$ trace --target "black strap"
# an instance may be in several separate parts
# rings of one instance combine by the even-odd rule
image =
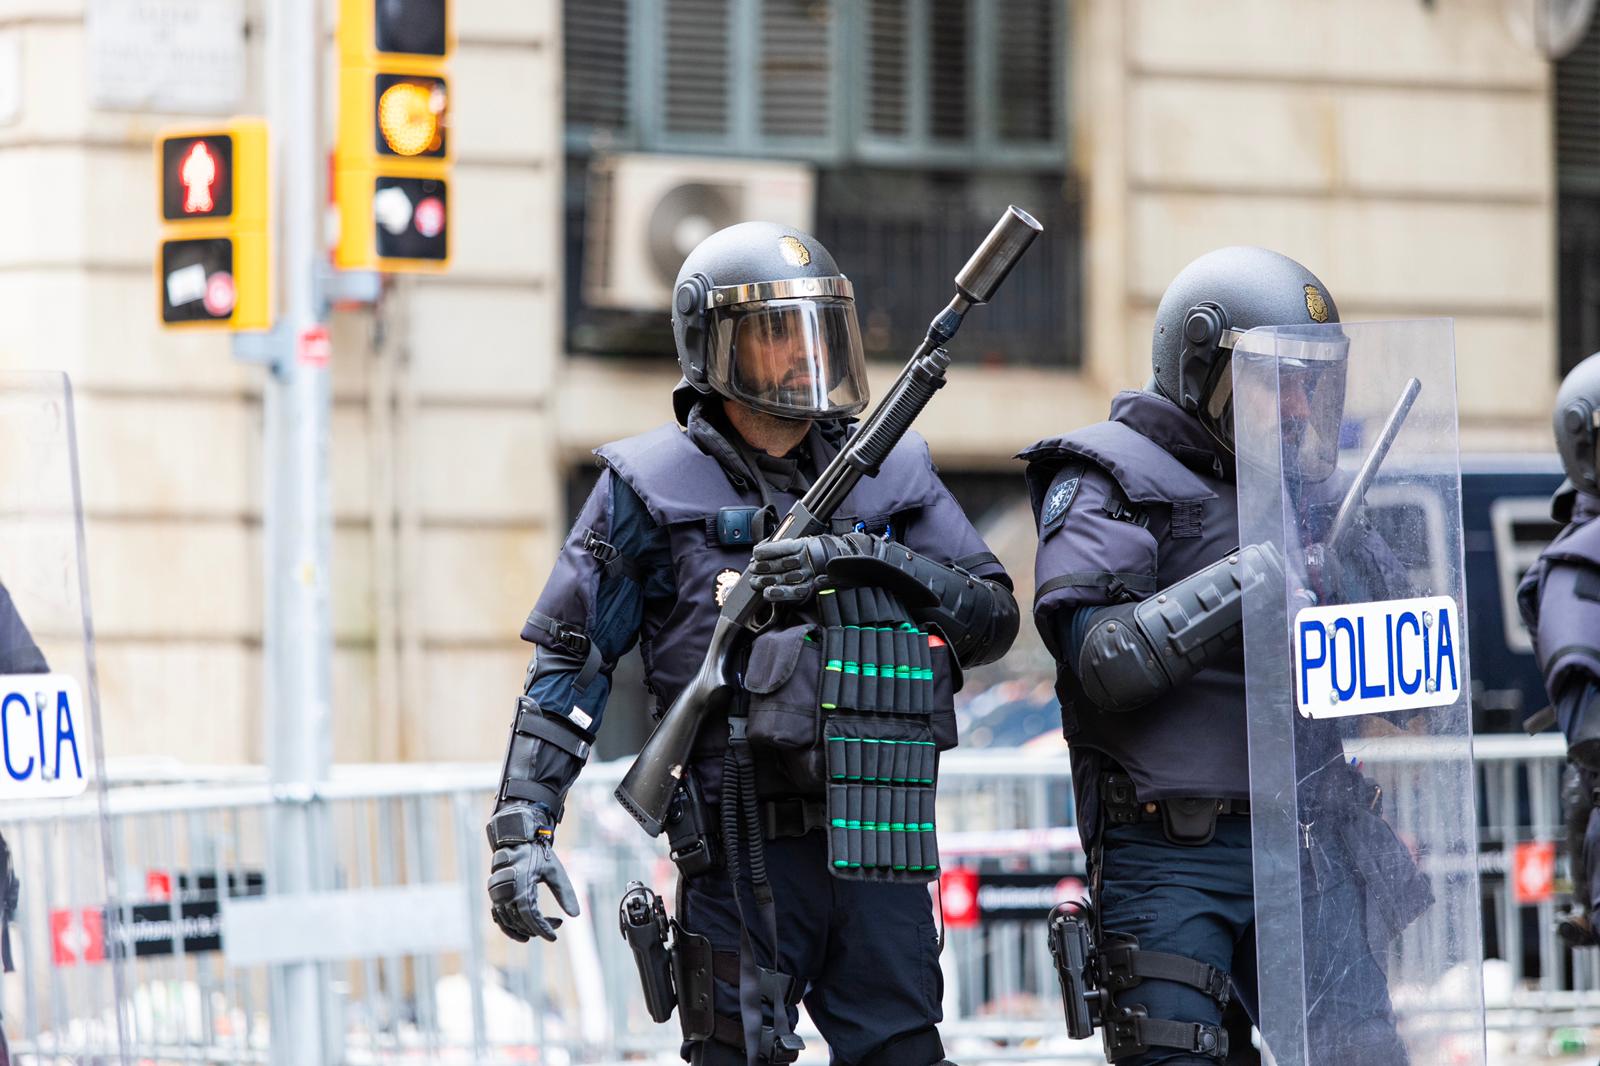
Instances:
[[[1208,964],[1184,956],[1140,949],[1132,945],[1103,944],[1099,952],[1103,981],[1113,992],[1133,987],[1144,979],[1163,980],[1186,985],[1200,990],[1225,1009],[1231,999],[1231,984],[1227,974]]]
[[[523,629],[522,638],[530,640],[529,631],[546,634],[557,646],[557,650],[584,660],[579,673],[573,683],[574,700],[582,697],[591,683],[602,671],[604,663],[599,651],[587,634],[577,627],[544,614],[535,609],[529,613]]]
[[[755,768],[747,737],[747,721],[741,707],[729,716],[729,743],[724,758],[722,811],[727,870],[741,927],[740,972],[741,1018],[746,1030],[759,1035],[758,1061],[783,1065],[797,1058],[799,1041],[790,1028],[787,1009],[795,988],[794,979],[779,970],[778,926],[774,898],[766,870],[760,811],[755,790]],[[751,916],[741,885],[742,852],[748,852],[751,893],[755,914]],[[757,939],[751,932],[756,921],[764,934],[772,966],[762,966],[756,950]],[[773,1023],[766,1026],[760,1016],[762,1003],[771,1011]]]
[[[590,653],[592,641],[578,626],[567,623],[534,609],[528,614],[523,631],[523,639],[529,639],[529,632],[544,633],[561,650],[581,659]]]
[[[528,705],[536,706],[529,697],[524,696],[518,700],[522,708],[516,717],[516,729],[519,734],[549,743],[581,761],[586,761],[591,750],[591,745],[573,733],[572,728],[561,725],[537,712],[526,709]]]
[[[1106,1057],[1112,1063],[1144,1053],[1153,1047],[1170,1047],[1222,1061],[1228,1057],[1228,1036],[1223,1027],[1194,1022],[1181,1022],[1150,1018],[1139,1015],[1130,1015],[1110,1022],[1104,1030]]]
[[[743,1029],[740,1020],[718,1014],[713,1016],[713,1028],[712,1039],[719,1043],[725,1044],[737,1049],[742,1053],[745,1045]]]
[[[814,829],[827,827],[828,821],[826,801],[791,798],[767,802],[762,805],[762,821],[764,837],[769,840],[802,836]]]
[[[619,574],[642,586],[644,575],[643,568],[637,560],[624,554],[616,547],[599,536],[597,532],[591,528],[584,530],[581,536],[581,546],[588,551],[602,564],[602,568],[608,576]]]
[[[1063,588],[1100,588],[1109,590],[1118,595],[1122,592],[1152,594],[1157,591],[1156,578],[1152,575],[1129,572],[1082,571],[1063,574],[1049,580],[1039,587],[1035,597],[1037,601],[1050,593]]]
[[[950,565],[956,568],[970,573],[976,567],[988,564],[999,564],[999,560],[993,553],[985,551],[968,555],[955,560]]]
[[[543,803],[553,812],[559,815],[561,808],[561,799],[556,791],[538,783],[520,779],[509,779],[502,783],[502,796],[507,799],[515,799],[535,803]]]
[[[733,986],[737,986],[739,981],[739,952],[733,951],[714,950],[712,956],[712,973],[715,978]]]

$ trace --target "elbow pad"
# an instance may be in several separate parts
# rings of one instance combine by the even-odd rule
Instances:
[[[940,566],[948,576],[942,583],[940,602],[937,606],[912,610],[916,622],[937,625],[964,668],[996,661],[1008,651],[1019,631],[1020,612],[1011,590],[998,580],[974,577]]]
[[[936,625],[964,668],[997,660],[1008,651],[1020,627],[1020,614],[1007,577],[981,578],[919,554],[897,543],[873,538],[867,548],[870,554],[836,556],[825,564],[828,577],[847,583],[883,586],[901,595],[916,622]]]
[[[1237,645],[1242,631],[1242,604],[1245,587],[1260,582],[1282,583],[1283,571],[1277,550],[1269,544],[1247,547],[1141,601],[1097,610],[1076,654],[1076,673],[1089,699],[1101,709],[1120,712],[1140,708],[1184,682]]]

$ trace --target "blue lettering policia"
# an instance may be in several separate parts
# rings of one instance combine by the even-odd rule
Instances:
[[[943,1060],[938,944],[926,882],[938,864],[931,840],[902,827],[931,825],[936,753],[956,742],[951,695],[961,666],[992,661],[1008,650],[1020,623],[1009,580],[938,477],[924,441],[910,433],[837,509],[831,534],[759,544],[752,584],[780,616],[751,644],[735,706],[701,728],[666,830],[680,874],[674,920],[674,958],[640,970],[673,967],[685,1058],[694,1063],[788,1062],[797,1054],[796,1005],[803,1000],[839,1065],[924,1066]],[[616,660],[638,640],[656,707],[669,707],[701,664],[723,599],[752,559],[752,550],[830,461],[866,400],[864,364],[851,285],[813,236],[753,221],[712,234],[687,257],[679,276],[672,321],[684,378],[672,397],[679,422],[597,449],[604,467],[521,634],[537,646],[516,711],[497,808],[487,830],[494,857],[488,886],[495,920],[510,937],[554,939],[560,920],[541,913],[536,891],[544,883],[568,915],[578,915],[578,898],[553,849],[564,800],[601,726]],[[818,581],[842,561],[877,561],[894,571],[894,590],[869,584],[833,590]],[[625,926],[649,933],[657,923],[653,900],[631,892],[624,902]],[[752,886],[758,853],[770,890],[770,905]],[[647,998],[658,1021],[671,1007],[648,993]],[[867,834],[850,824],[901,828],[901,832]]]
[[[1307,690],[1314,670],[1325,669],[1340,701],[1377,699],[1459,686],[1449,607],[1439,611],[1437,639],[1416,611],[1384,612],[1380,636],[1374,632],[1371,639],[1383,643],[1385,669],[1375,670],[1369,679],[1367,618],[1338,618],[1331,626],[1312,618],[1301,619],[1296,626],[1301,693]]]
[[[1120,1064],[1260,1062],[1248,1035],[1256,1004],[1256,935],[1249,802],[1241,590],[1252,577],[1283,586],[1283,560],[1271,545],[1239,546],[1231,368],[1233,336],[1253,328],[1339,321],[1327,288],[1299,263],[1261,248],[1226,248],[1187,265],[1166,291],[1156,312],[1150,384],[1114,398],[1108,421],[1036,443],[1022,453],[1038,525],[1034,621],[1057,662],[1059,695],[1091,877],[1091,924],[1099,937],[1100,988],[1111,987],[1112,1008],[1100,1022],[1108,1060]],[[1348,966],[1306,968],[1335,975],[1316,996],[1327,1008],[1309,1022],[1327,1062],[1394,1065],[1406,1062],[1382,972],[1364,951]],[[1301,391],[1281,390],[1285,446],[1319,452],[1316,463],[1333,469],[1342,404],[1312,403],[1316,395],[1343,397],[1344,362],[1301,370]],[[1339,685],[1355,694],[1363,641],[1397,639],[1413,649],[1411,622],[1401,616],[1380,634],[1345,623],[1303,629],[1307,670],[1339,667]],[[1396,597],[1402,566],[1376,535],[1364,529],[1341,561],[1341,600],[1354,603]],[[1366,942],[1366,902],[1349,879],[1327,892],[1317,943]],[[1310,764],[1333,804],[1359,794],[1364,780],[1338,757]],[[1453,667],[1441,648],[1425,655],[1430,673]],[[1073,975],[1066,948],[1057,955],[1065,989]],[[1074,1014],[1069,995],[1069,1028],[1086,1029],[1091,1020]],[[1366,685],[1388,689],[1390,679],[1367,677]],[[1427,906],[1413,891],[1405,907]]]
[[[1600,437],[1600,353],[1593,354],[1571,370],[1558,391],[1553,423],[1557,447],[1567,478],[1552,500],[1552,515],[1566,526],[1541,555],[1517,589],[1519,609],[1531,633],[1556,720],[1567,741],[1570,767],[1565,790],[1573,882],[1583,894],[1577,908],[1561,920],[1562,937],[1575,946],[1594,945],[1597,941],[1592,920],[1593,909],[1600,904],[1600,810],[1596,806],[1596,790],[1600,783],[1600,520],[1600,471],[1596,471]]]

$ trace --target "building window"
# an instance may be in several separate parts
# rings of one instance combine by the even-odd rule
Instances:
[[[1559,251],[1559,354],[1563,375],[1586,356],[1600,349],[1600,18],[1595,19],[1581,44],[1556,64],[1555,92]]]
[[[1078,363],[1080,212],[1070,169],[1066,107],[1067,0],[565,0],[568,344],[573,351],[652,356],[672,351],[662,284],[671,284],[667,266],[703,226],[674,226],[688,201],[717,219],[715,182],[703,181],[654,211],[624,210],[601,176],[619,153],[707,159],[703,169],[714,174],[718,157],[800,163],[810,183],[809,224],[856,283],[869,355],[902,360],[946,298],[954,272],[1008,202],[1035,212],[1047,230],[1004,291],[1005,315],[975,316],[955,346],[957,360],[1070,367]],[[634,302],[616,288],[634,267],[654,273],[657,292]],[[730,207],[729,220],[750,216],[754,209]]]

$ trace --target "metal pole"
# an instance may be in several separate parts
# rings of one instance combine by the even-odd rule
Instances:
[[[282,798],[274,805],[271,840],[271,891],[282,896],[317,892],[326,835],[316,831],[321,806],[291,797],[326,777],[331,759],[331,629],[329,593],[332,524],[328,466],[328,434],[331,404],[327,367],[299,361],[299,339],[325,316],[319,282],[325,257],[321,239],[326,177],[321,108],[320,0],[273,0],[267,22],[269,115],[279,231],[280,297],[273,368],[265,394],[267,508],[264,515],[264,556],[267,611],[265,641],[265,721],[270,775]],[[272,1012],[271,1061],[298,1066],[329,1062],[338,1045],[324,1015],[329,982],[320,963],[305,961],[281,966]]]

